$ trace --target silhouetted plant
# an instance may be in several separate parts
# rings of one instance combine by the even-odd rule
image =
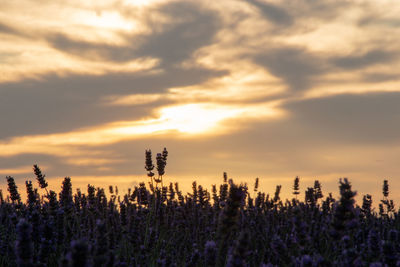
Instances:
[[[39,184],[40,188],[45,189],[47,193],[47,188],[48,184],[45,179],[45,175],[43,174],[42,173],[40,168],[36,165],[37,164],[33,165],[34,172],[36,176],[37,180]]]
[[[351,190],[351,185],[347,178],[343,178],[343,182],[340,178],[340,184],[339,188],[341,197],[335,208],[333,220],[332,224],[334,231],[333,236],[337,238],[341,238],[344,234],[348,230],[355,227],[356,221],[354,206],[355,201],[354,198],[357,193]]]
[[[153,171],[154,167],[152,160],[152,154],[151,150],[146,150],[145,153],[145,168],[147,171],[148,172],[147,175],[152,179],[154,175]]]
[[[167,162],[168,152],[166,148],[164,148],[164,149],[161,153],[157,153],[156,160],[157,169],[158,177],[154,177],[154,173],[153,172],[154,166],[152,160],[152,154],[151,150],[146,150],[145,153],[145,169],[149,172],[146,174],[150,177],[151,181],[151,189],[154,190],[154,186],[153,181],[156,182],[156,186],[158,189],[158,184],[160,183],[161,184],[161,188],[163,188],[162,178],[165,173],[165,169]]]
[[[72,193],[72,189],[71,178],[69,177],[65,177],[63,182],[62,183],[62,190],[59,197],[61,206],[68,212],[69,212],[72,207],[72,199],[73,201]]]
[[[281,187],[282,187],[281,185],[277,185],[276,188],[273,201],[276,202],[278,202],[280,199],[280,195]]]
[[[249,258],[249,246],[250,244],[249,235],[247,231],[242,231],[239,236],[231,250],[231,251],[228,255],[227,267],[240,267],[247,266],[249,265],[245,262],[248,262]]]
[[[37,197],[32,185],[32,183],[33,182],[29,181],[24,182],[26,183],[27,197],[27,202],[29,206],[30,207],[32,208],[35,204],[36,206],[37,198]]]
[[[50,190],[41,196],[29,181],[25,182],[27,193],[26,202],[21,201],[13,177],[7,176],[9,196],[0,196],[0,266],[108,266],[112,267],[121,266],[395,266],[399,263],[400,239],[398,231],[400,212],[394,210],[394,202],[390,200],[388,183],[384,181],[381,217],[372,209],[372,196],[364,194],[362,206],[357,206],[354,199],[355,193],[347,179],[339,180],[340,200],[335,200],[330,192],[321,202],[322,190],[319,182],[307,189],[304,200],[283,201],[280,197],[281,186],[277,186],[274,196],[259,191],[258,178],[254,187],[254,200],[250,196],[247,185],[236,185],[224,172],[222,186],[213,185],[210,193],[202,185],[194,182],[190,193],[182,193],[177,183],[154,188],[143,182],[119,196],[117,187],[108,187],[109,198],[104,189],[88,185],[87,192],[73,191],[70,177],[65,178],[60,193]],[[163,151],[160,158],[166,163],[167,153]],[[299,191],[298,181],[293,187],[293,193]]]
[[[388,198],[389,194],[389,187],[388,180],[384,180],[382,191],[383,191],[383,199],[381,200],[381,204],[379,205],[380,215],[385,217],[391,215],[394,211],[394,204],[393,200],[389,200]]]
[[[300,193],[300,188],[299,181],[300,181],[298,176],[297,175],[294,181],[293,189],[293,193],[295,196],[297,200],[297,195],[301,194]]]
[[[311,206],[315,206],[317,198],[316,199],[316,194],[314,188],[310,187],[309,186],[305,192],[305,203]]]
[[[21,200],[20,196],[18,192],[17,187],[15,183],[14,178],[10,176],[7,176],[6,178],[8,185],[8,190],[10,194],[10,197],[13,202],[15,202],[19,203]]]
[[[259,186],[259,180],[258,176],[255,180],[254,189],[255,194],[258,190]]]
[[[232,183],[231,182],[229,190],[229,196],[225,207],[219,218],[218,233],[219,238],[220,242],[219,247],[219,264],[225,264],[226,258],[226,253],[228,248],[228,244],[234,232],[237,230],[239,217],[239,209],[246,194],[242,186],[238,186]]]
[[[318,200],[319,199],[323,198],[323,195],[321,187],[321,183],[317,180],[315,180],[314,184],[314,188],[315,198],[317,202]]]
[[[168,152],[166,148],[164,147],[163,151],[162,152],[162,158],[164,162],[165,165],[168,164],[166,163],[167,161]]]
[[[15,249],[17,260],[17,265],[20,267],[33,267],[33,246],[31,234],[32,234],[32,228],[31,224],[24,219],[20,219],[16,227],[17,232],[17,236],[15,245]]]
[[[208,266],[214,266],[216,265],[217,253],[217,247],[215,242],[213,241],[207,241],[205,244],[204,253],[204,257],[205,265]]]
[[[68,257],[69,257],[70,265],[72,267],[84,267],[88,266],[88,252],[89,252],[87,244],[85,240],[73,240],[71,243],[71,250]]]
[[[383,194],[384,198],[387,198],[389,194],[389,189],[388,180],[384,180],[383,187]]]
[[[368,194],[367,194],[363,196],[363,201],[361,210],[365,216],[367,216],[371,215],[372,200],[372,196]]]

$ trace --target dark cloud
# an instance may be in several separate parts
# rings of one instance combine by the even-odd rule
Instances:
[[[293,24],[293,19],[289,13],[283,8],[270,3],[258,1],[259,0],[249,0],[248,2],[250,3],[259,9],[261,13],[274,23],[280,25],[285,25],[289,26]]]
[[[284,106],[293,116],[292,121],[299,129],[306,130],[310,137],[303,137],[308,138],[325,139],[332,143],[371,144],[399,143],[400,139],[400,125],[394,122],[400,121],[400,93],[395,92],[391,93],[348,94],[289,103]]]
[[[53,158],[55,157],[53,156],[41,154],[30,154],[26,153],[28,154],[22,154],[14,156],[0,156],[0,166],[7,166],[7,168],[11,168],[12,169],[33,164],[38,164],[46,162],[52,163],[54,162]],[[13,175],[11,172],[9,175]]]
[[[325,71],[324,65],[319,58],[303,49],[288,47],[281,48],[273,49],[268,50],[261,55],[256,55],[253,60],[258,64],[266,68],[272,74],[282,79],[292,91],[299,91],[307,89],[312,85],[312,79]]]
[[[387,51],[383,50],[372,50],[360,55],[350,55],[332,58],[331,61],[334,65],[340,68],[351,70],[359,69],[377,64],[381,64],[388,63],[395,59],[396,55],[392,52]]]
[[[397,52],[383,50],[372,50],[360,55],[332,56],[322,56],[310,52],[305,49],[288,46],[282,46],[281,48],[267,49],[260,54],[253,55],[253,61],[267,69],[270,73],[283,80],[286,84],[293,92],[306,90],[312,88],[315,83],[324,80],[320,77],[331,71],[335,71],[339,68],[340,69],[351,71],[361,70],[368,67],[380,64],[389,64],[398,58]],[[362,75],[361,80],[368,83],[379,82],[398,79],[395,74],[373,73],[370,72]]]
[[[327,0],[323,1],[313,0],[302,0],[298,1],[284,0],[281,5],[285,6],[289,10],[292,15],[297,18],[314,19],[318,19],[324,21],[331,20],[340,15],[342,11],[350,6],[355,4],[345,0]]]
[[[138,54],[148,56],[160,58],[163,65],[167,65],[179,63],[192,56],[193,52],[206,45],[210,44],[220,27],[220,21],[218,16],[215,12],[201,8],[193,4],[184,2],[178,3],[176,2],[171,4],[167,4],[159,9],[162,14],[167,15],[174,20],[178,19],[178,22],[171,25],[167,25],[163,31],[147,36],[144,42],[137,51]]]
[[[65,161],[58,158],[50,155],[40,154],[34,154],[22,154],[14,156],[0,156],[0,166],[7,166],[6,169],[15,169],[24,168],[25,172],[21,172],[15,173],[11,172],[2,174],[0,181],[0,186],[6,184],[4,177],[7,176],[11,176],[15,178],[16,182],[22,185],[25,181],[30,180],[36,183],[36,178],[33,171],[33,164],[38,164],[42,169],[47,177],[48,174],[55,175],[61,178],[67,176],[68,167],[65,169]],[[20,192],[24,191],[25,185],[24,187],[19,188]],[[31,168],[25,168],[28,166],[32,166]],[[43,166],[49,166],[44,169]],[[61,167],[58,171],[58,167]]]
[[[361,76],[361,80],[364,82],[371,83],[376,83],[392,81],[399,80],[400,78],[400,74],[398,73],[384,73],[376,72],[372,72],[370,73],[366,73]]]
[[[51,45],[53,47],[65,53],[67,53],[87,59],[96,60],[104,60],[116,62],[125,62],[130,61],[141,56],[135,54],[134,48],[129,46],[121,46],[111,45],[100,43],[92,43],[85,41],[72,38],[60,33],[53,34],[48,34],[46,38]]]
[[[150,35],[121,35],[125,38],[128,45],[122,46],[111,45],[103,43],[92,43],[70,37],[60,33],[50,34],[46,37],[51,46],[63,52],[75,55],[83,58],[95,60],[104,60],[118,62],[126,62],[137,58],[146,57],[154,57],[160,59],[163,67],[177,64],[191,57],[196,50],[211,43],[220,26],[220,21],[217,14],[212,11],[204,9],[191,3],[179,2],[174,2],[162,6],[155,10],[150,10],[157,14],[169,17],[172,21],[164,25],[149,25],[155,30]],[[164,28],[160,31],[156,31],[161,26]]]
[[[39,80],[25,80],[0,84],[0,115],[0,124],[3,128],[0,132],[0,139],[17,135],[37,134],[68,131],[81,127],[119,120],[128,120],[135,119],[150,115],[153,108],[165,104],[167,100],[162,100],[149,104],[137,106],[127,106],[121,107],[101,105],[101,100],[105,97],[112,95],[118,95],[122,96],[139,93],[162,93],[171,87],[187,86],[200,83],[212,78],[227,74],[225,71],[216,71],[200,68],[184,69],[172,68],[156,74],[142,73],[111,73],[103,75],[72,75],[62,76],[51,74],[44,76]]]
[[[192,3],[174,3],[158,6],[151,15],[159,14],[170,18],[171,22],[161,25],[153,25],[155,29],[163,28],[148,35],[123,35],[130,45],[116,46],[107,44],[90,43],[82,40],[76,39],[71,35],[64,35],[60,33],[39,35],[47,40],[51,46],[65,53],[91,60],[99,60],[117,62],[126,62],[137,58],[152,57],[160,59],[161,63],[158,69],[147,71],[131,73],[127,72],[109,73],[102,75],[73,74],[69,73],[61,76],[53,73],[46,74],[38,79],[28,79],[15,82],[0,83],[0,113],[5,115],[0,117],[0,124],[2,128],[0,139],[4,139],[22,135],[43,134],[72,131],[82,127],[87,127],[120,120],[132,120],[141,118],[151,115],[154,109],[170,102],[170,100],[161,99],[153,103],[133,106],[108,106],[103,104],[102,100],[107,96],[156,93],[165,93],[170,87],[183,87],[202,83],[210,79],[228,74],[227,71],[215,70],[198,67],[187,68],[179,67],[179,63],[191,57],[196,50],[210,43],[219,29],[220,22],[217,14]],[[12,29],[0,23],[0,31],[11,31]],[[54,162],[58,167],[63,162]]]
[[[306,22],[309,20],[328,21],[333,19],[340,15],[345,8],[353,4],[348,1],[338,0],[328,0],[324,1],[310,0],[301,0],[297,1],[287,0],[280,1],[277,3],[271,3],[265,0],[249,0],[245,3],[249,3],[257,8],[264,17],[276,26],[271,33],[277,34],[281,35],[299,31],[301,32],[313,30],[318,24]],[[304,20],[306,24],[301,24]],[[285,31],[282,31],[283,27],[285,27]]]
[[[34,154],[24,154],[7,157],[0,157],[0,166],[7,166],[7,169],[16,169],[35,164],[38,164],[42,171],[47,177],[58,178],[62,178],[68,176],[74,177],[75,176],[83,176],[88,175],[92,176],[115,175],[132,175],[132,168],[130,167],[132,159],[127,157],[125,164],[110,162],[108,166],[96,165],[79,165],[69,164],[65,157],[36,153]],[[4,176],[13,176],[17,182],[21,183],[27,180],[35,181],[36,179],[34,174],[32,168],[27,168],[25,173],[12,173],[12,172],[4,174]],[[111,171],[103,167],[108,167],[112,165]],[[116,158],[111,158],[108,154],[108,158],[114,160]],[[5,181],[0,180],[0,185]],[[103,157],[106,152],[107,151],[103,151]],[[117,168],[121,168],[120,172]],[[104,158],[107,158],[106,154]],[[68,151],[67,147],[66,151]]]
[[[0,23],[0,33],[11,34],[16,34],[20,32],[18,31],[14,28],[8,25],[1,22]]]
[[[373,26],[392,27],[399,27],[400,25],[400,19],[396,18],[381,18],[379,14],[375,14],[375,13],[371,11],[370,14],[364,15],[358,22],[358,26],[362,27],[369,26]]]
[[[18,37],[27,38],[31,39],[33,37],[37,37],[32,34],[32,32],[27,31],[22,28],[16,27],[13,25],[11,25],[8,23],[0,21],[0,34],[5,34],[14,36]]]

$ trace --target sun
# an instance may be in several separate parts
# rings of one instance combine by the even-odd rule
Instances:
[[[112,11],[104,11],[99,13],[87,13],[87,12],[76,18],[80,20],[80,23],[84,25],[102,29],[119,30],[131,30],[135,27],[137,23],[131,20],[129,21],[122,17],[118,12]]]
[[[181,105],[165,107],[159,110],[159,118],[136,122],[132,125],[125,127],[120,127],[113,130],[115,133],[124,134],[141,134],[173,131],[177,131],[181,133],[192,134],[198,134],[218,131],[220,122],[226,119],[234,117],[239,111],[232,107],[228,107],[206,104],[188,104],[184,105]]]
[[[219,123],[225,119],[230,118],[235,116],[239,111],[233,108],[229,107],[219,107],[214,105],[202,104],[189,104],[185,105],[167,107],[161,110],[161,115],[160,120],[162,121],[161,125],[164,125],[168,128],[175,129],[181,132],[186,133],[194,134],[198,133],[202,133],[216,129]]]
[[[115,134],[123,136],[125,135],[132,136],[173,132],[178,132],[189,136],[193,136],[201,134],[218,134],[226,132],[234,126],[230,123],[223,123],[229,120],[235,119],[239,120],[281,117],[283,112],[270,106],[246,106],[224,105],[208,103],[189,103],[191,104],[177,105],[164,107],[158,110],[156,118],[137,121],[128,121],[124,123],[120,122],[118,126],[112,127],[109,131]]]

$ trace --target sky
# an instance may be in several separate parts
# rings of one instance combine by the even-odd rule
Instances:
[[[74,186],[84,188],[88,183],[100,186],[115,184],[125,189],[147,179],[144,167],[144,149],[151,149],[154,155],[165,147],[169,150],[165,180],[180,183],[182,188],[190,188],[193,180],[206,186],[221,183],[224,170],[236,182],[248,182],[251,189],[255,178],[259,176],[261,188],[270,193],[281,183],[283,196],[289,196],[294,178],[299,175],[303,193],[318,178],[324,192],[337,192],[339,178],[348,177],[360,197],[367,193],[373,193],[375,202],[379,202],[383,180],[388,178],[392,198],[400,202],[400,167],[400,16],[400,2],[384,0],[219,0],[146,1],[124,0],[69,1],[53,0],[0,1],[0,176],[14,176],[22,191],[24,180],[34,180],[32,165],[37,163],[47,176],[53,188],[59,189],[63,177],[70,176]],[[1,179],[0,186],[5,190],[5,179]]]

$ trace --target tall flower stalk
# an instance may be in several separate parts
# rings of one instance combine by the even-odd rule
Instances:
[[[10,197],[13,203],[17,202],[18,205],[21,201],[21,198],[18,192],[17,187],[15,183],[14,178],[10,176],[7,176],[6,178],[8,185],[8,190],[10,194]]]
[[[163,188],[163,182],[162,178],[165,173],[165,168],[167,164],[168,151],[165,147],[162,153],[157,153],[156,160],[156,167],[158,175],[157,179],[153,171],[155,166],[153,164],[152,157],[152,153],[150,149],[145,151],[145,168],[147,172],[147,176],[151,178],[151,183],[152,189],[154,186],[154,181],[156,184],[156,188],[158,188],[158,184],[161,184],[161,188]]]
[[[151,180],[152,187],[154,187],[153,180],[154,175],[153,171],[154,167],[152,160],[152,151],[150,149],[145,151],[145,168],[147,172],[147,175]]]
[[[46,194],[48,195],[49,193],[47,189],[48,185],[47,180],[46,182],[45,177],[44,173],[43,175],[41,170],[37,164],[35,164],[34,166],[33,164],[33,169],[36,176],[37,180],[39,184],[39,187],[46,190]]]

